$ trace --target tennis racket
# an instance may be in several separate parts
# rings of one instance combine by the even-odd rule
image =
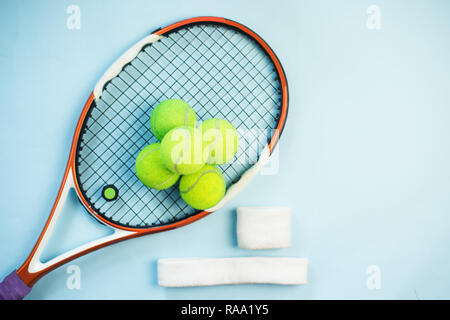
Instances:
[[[22,266],[6,277],[0,285],[0,299],[21,299],[29,293],[33,285],[43,276],[54,269],[76,258],[117,242],[183,226],[202,218],[223,206],[247,185],[268,160],[280,136],[286,121],[288,106],[288,89],[286,77],[278,58],[265,41],[250,29],[234,21],[217,17],[198,17],[181,21],[155,31],[138,42],[122,55],[103,75],[88,98],[77,124],[66,169],[57,197],[47,221],[32,251]],[[135,159],[142,147],[158,141],[151,133],[149,119],[154,106],[168,98],[178,98],[187,101],[195,110],[199,119],[224,118],[231,122],[238,130],[240,141],[237,154],[231,162],[219,167],[227,180],[227,191],[222,201],[214,207],[203,211],[195,210],[183,202],[176,186],[160,191],[145,187],[138,179],[134,170]],[[40,256],[56,224],[70,189],[75,189],[81,203],[94,218],[113,229],[114,233],[75,248],[45,262],[41,262]],[[114,197],[105,197],[105,189],[113,190]]]

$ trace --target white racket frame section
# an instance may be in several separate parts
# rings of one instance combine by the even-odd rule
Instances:
[[[54,211],[53,216],[30,262],[28,269],[29,273],[34,273],[39,272],[60,262],[70,257],[87,250],[88,249],[118,239],[128,236],[137,232],[132,232],[115,228],[110,226],[113,230],[113,233],[107,236],[88,242],[54,258],[44,263],[43,264],[40,260],[41,255],[52,234],[66,202],[68,197],[69,191],[72,189],[76,190],[72,172],[70,169],[57,206]]]

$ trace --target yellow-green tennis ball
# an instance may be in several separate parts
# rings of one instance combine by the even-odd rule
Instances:
[[[135,163],[135,167],[136,173],[140,181],[147,186],[159,190],[167,189],[176,183],[180,175],[170,171],[164,165],[160,155],[161,143],[155,143],[150,145],[149,145],[142,150],[137,157]]]
[[[205,154],[204,155],[205,161],[209,164],[216,164],[218,165],[223,164],[231,160],[235,155],[237,151],[239,140],[237,131],[232,124],[225,120],[221,119],[213,119],[215,118],[204,121],[199,127],[202,131],[203,137],[204,150]]]
[[[220,171],[215,166],[209,165],[205,165],[204,167],[195,173],[190,175],[185,175],[180,178],[179,189],[182,199],[190,206],[196,209],[202,210],[214,207],[225,196],[226,184],[225,179]]]
[[[197,117],[193,109],[185,101],[178,99],[169,99],[162,102],[156,106],[151,115],[150,123],[151,129],[154,135],[158,140],[162,141],[163,137],[172,129],[181,126],[186,126],[195,127],[196,125]]]
[[[165,135],[161,143],[161,158],[168,169],[173,172],[180,174],[191,174],[201,169],[206,164],[203,158],[202,133],[198,128],[183,126],[171,130]]]

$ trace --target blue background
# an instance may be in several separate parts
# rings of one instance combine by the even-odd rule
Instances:
[[[400,1],[349,0],[343,1],[162,1],[43,1],[2,0],[0,4],[0,279],[24,262],[43,226],[57,193],[64,170],[75,125],[82,107],[98,79],[114,60],[135,42],[156,28],[193,16],[209,15],[224,16],[247,25],[261,35],[277,53],[286,71],[290,87],[290,110],[286,128],[279,145],[280,166],[277,175],[260,175],[237,197],[223,209],[200,221],[180,229],[124,242],[92,253],[54,271],[37,283],[28,298],[35,299],[230,299],[417,299],[450,298],[450,196],[450,9],[450,2],[444,0]],[[161,288],[156,283],[156,259],[167,257],[229,257],[254,255],[307,257],[310,261],[308,284],[303,286],[250,285],[185,288]],[[289,249],[250,251],[237,248],[235,229],[235,208],[244,205],[289,206],[293,208],[293,243]],[[109,232],[87,215],[73,196],[67,204],[59,227],[46,253],[47,257]],[[66,26],[67,8],[72,3],[81,8],[81,30],[69,30]],[[366,26],[368,5],[380,6],[382,18],[381,30],[369,30]],[[69,290],[66,285],[68,265],[81,267],[81,290]],[[381,272],[381,289],[370,291],[366,285],[370,265],[377,265]]]

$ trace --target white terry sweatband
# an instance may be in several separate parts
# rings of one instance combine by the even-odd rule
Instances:
[[[291,208],[283,207],[241,207],[237,209],[237,230],[238,246],[245,249],[258,249],[281,248],[289,247],[291,243]]]
[[[162,259],[158,260],[158,282],[160,286],[169,287],[202,286],[255,283],[266,284],[298,285],[307,283],[307,268],[308,260],[304,258],[253,257],[246,257],[242,258],[198,258],[176,259]]]

